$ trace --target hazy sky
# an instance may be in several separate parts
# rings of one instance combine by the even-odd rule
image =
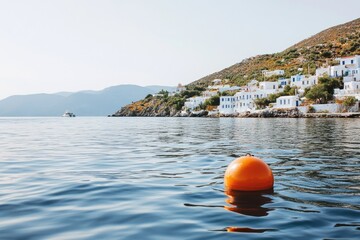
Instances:
[[[0,0],[0,99],[14,94],[47,93],[62,91],[97,90],[110,86],[122,84],[153,85],[175,85],[180,82],[186,84],[236,63],[245,58],[260,54],[278,52],[326,28],[352,20],[360,17],[360,0],[247,0],[60,0]]]

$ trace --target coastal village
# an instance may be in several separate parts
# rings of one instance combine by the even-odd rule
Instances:
[[[336,58],[335,61],[338,65],[317,67],[315,75],[305,74],[306,69],[298,69],[299,73],[288,78],[283,78],[284,70],[279,69],[262,71],[263,78],[250,80],[245,86],[236,86],[228,84],[226,79],[213,79],[212,85],[208,86],[201,96],[195,96],[187,98],[180,114],[184,116],[200,114],[206,111],[208,116],[238,116],[245,113],[252,113],[271,109],[275,110],[284,109],[296,109],[303,113],[333,113],[358,112],[360,108],[360,55]],[[331,96],[324,96],[319,92],[322,86],[327,86]],[[339,84],[333,84],[329,87],[325,81],[331,81],[336,79]],[[186,90],[180,83],[176,91],[179,92]],[[270,77],[272,81],[268,80]]]

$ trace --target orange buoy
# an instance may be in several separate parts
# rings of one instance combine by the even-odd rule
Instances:
[[[257,191],[269,189],[273,188],[274,180],[272,172],[270,168],[264,161],[249,154],[239,158],[230,163],[225,173],[224,182],[226,189],[232,190],[247,191]]]

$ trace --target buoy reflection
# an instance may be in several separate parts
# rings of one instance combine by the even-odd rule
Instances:
[[[254,216],[258,217],[267,216],[269,211],[271,211],[274,209],[263,207],[263,205],[272,202],[271,198],[265,195],[273,194],[273,189],[266,190],[260,191],[239,191],[227,189],[225,192],[228,197],[225,201],[232,206],[225,206],[224,208],[230,211],[245,215]]]

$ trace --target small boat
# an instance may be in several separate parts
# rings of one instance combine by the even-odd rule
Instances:
[[[74,117],[77,116],[73,113],[67,111],[61,116],[64,117]]]

